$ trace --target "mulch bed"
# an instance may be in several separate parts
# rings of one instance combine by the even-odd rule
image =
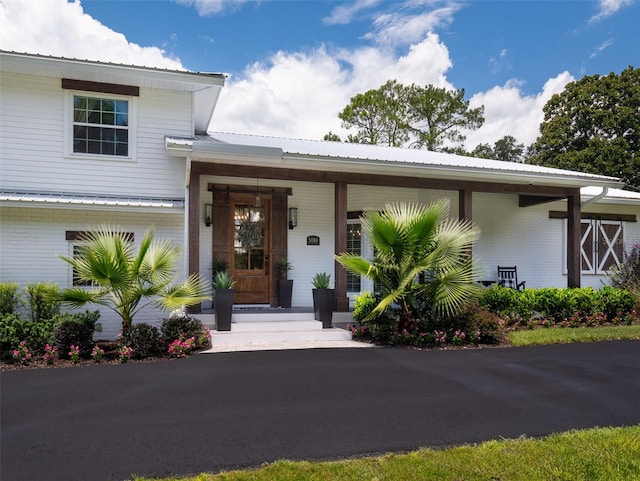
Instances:
[[[63,368],[74,367],[83,367],[101,364],[122,364],[118,359],[117,351],[120,347],[119,343],[115,341],[97,341],[95,344],[104,350],[105,354],[100,363],[96,363],[93,359],[80,359],[76,364],[66,359],[56,359],[54,364],[47,364],[44,360],[42,356],[34,356],[27,365],[11,362],[0,362],[0,371],[11,371],[41,369]],[[143,363],[175,360],[167,356],[159,356],[140,359],[131,358],[127,363]]]

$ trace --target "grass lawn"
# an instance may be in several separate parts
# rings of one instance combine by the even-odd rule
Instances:
[[[333,462],[302,462],[280,461],[255,470],[225,472],[215,475],[202,474],[192,478],[183,478],[183,481],[357,481],[437,480],[468,481],[637,481],[640,477],[640,425],[621,428],[598,428],[572,431],[539,439],[522,438],[514,440],[503,440],[439,450],[423,449],[406,454],[389,454],[381,456]],[[163,481],[177,481],[181,478],[163,478]],[[137,481],[144,481],[150,478],[133,478]]]
[[[589,342],[611,340],[634,339],[640,339],[640,325],[631,325],[629,326],[595,327],[593,328],[550,328],[521,331],[514,331],[509,334],[509,341],[512,346],[522,346],[580,342]]]

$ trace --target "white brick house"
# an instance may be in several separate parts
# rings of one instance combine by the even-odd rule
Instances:
[[[358,216],[362,211],[400,200],[428,202],[445,196],[451,200],[452,214],[474,220],[482,229],[482,238],[473,248],[486,266],[485,279],[495,278],[496,265],[517,265],[520,278],[530,287],[557,286],[599,286],[606,280],[605,269],[619,258],[623,244],[639,240],[640,194],[619,190],[620,181],[609,177],[417,150],[211,132],[206,132],[225,78],[221,75],[164,70],[4,52],[0,52],[0,282],[55,282],[63,288],[72,284],[71,268],[57,257],[72,254],[76,233],[101,224],[119,225],[139,239],[153,225],[157,234],[185,247],[183,275],[196,272],[210,278],[213,259],[224,258],[238,281],[239,302],[276,305],[275,263],[285,255],[295,266],[289,277],[294,280],[293,306],[311,306],[311,279],[316,272],[328,271],[335,282],[339,310],[347,310],[349,298],[372,285],[348,275],[333,262],[333,254],[350,249],[371,256],[371,246],[359,234]],[[245,215],[260,215],[264,220],[264,243],[247,249],[237,243],[236,231]],[[105,336],[115,335],[119,322],[104,311]],[[155,321],[162,314],[149,309],[138,320]],[[293,208],[297,214],[297,226],[288,225]]]

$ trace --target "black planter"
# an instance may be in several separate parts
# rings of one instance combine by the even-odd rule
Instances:
[[[215,304],[214,302],[216,321],[216,331],[231,331],[231,320],[233,307],[234,289],[215,289]]]
[[[293,280],[284,280],[280,279],[282,280],[278,280],[278,305],[283,308],[291,308],[292,300],[292,296]]]
[[[332,328],[332,315],[336,304],[335,289],[313,289],[314,313],[316,320],[320,320],[323,324],[323,328]]]

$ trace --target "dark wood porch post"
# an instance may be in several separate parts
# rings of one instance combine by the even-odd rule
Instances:
[[[336,182],[334,186],[335,196],[335,254],[339,254],[347,251],[347,183],[343,182]],[[334,260],[335,266],[335,288],[337,304],[337,311],[346,313],[349,309],[349,300],[347,296],[347,273],[343,266]]]
[[[199,252],[200,204],[199,200],[200,194],[200,174],[192,168],[189,179],[188,214],[188,243],[187,250],[189,275],[199,274]],[[201,304],[197,304],[188,309],[190,313],[201,313]]]
[[[567,244],[567,268],[568,272],[567,287],[572,288],[579,288],[581,285],[581,261],[580,257],[581,247],[581,215],[580,194],[580,190],[575,190],[574,193],[567,197],[568,202],[567,207],[568,211]]]
[[[459,218],[470,221],[472,220],[472,191],[467,189],[459,190]]]

